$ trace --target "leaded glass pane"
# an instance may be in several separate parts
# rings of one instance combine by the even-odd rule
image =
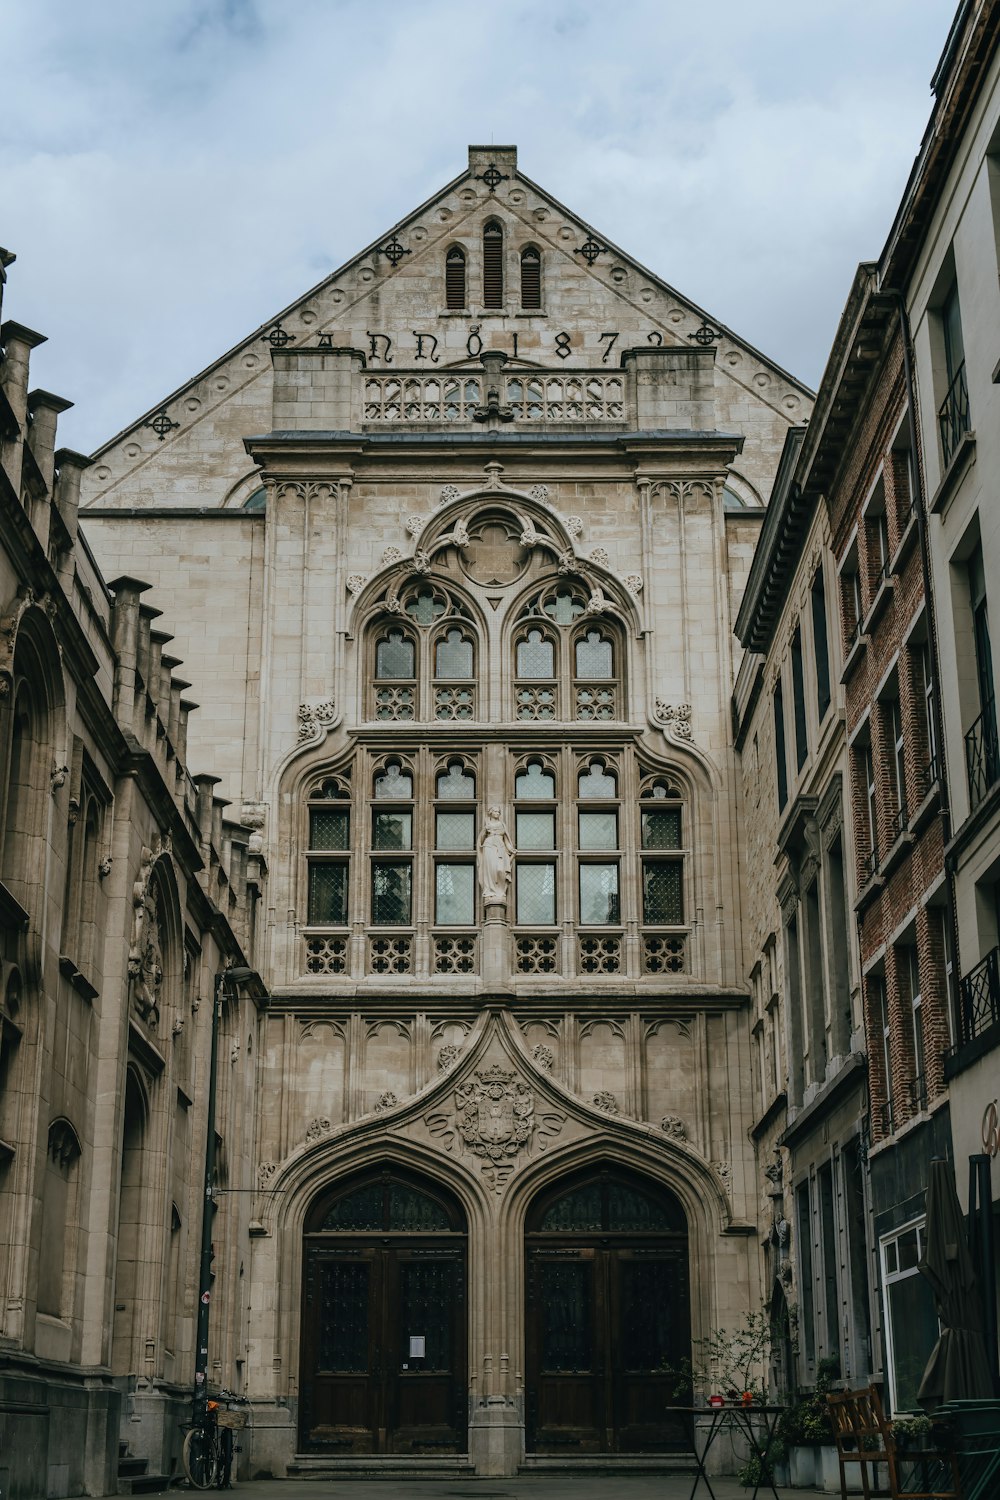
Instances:
[[[400,630],[392,630],[378,642],[376,650],[376,679],[406,679],[413,678],[415,674],[414,644]]]
[[[611,642],[594,629],[576,642],[576,675],[581,678],[596,679],[608,679],[613,677],[613,652]]]
[[[580,773],[578,786],[580,799],[605,798],[614,798],[617,794],[617,785],[615,775],[607,772],[602,762],[595,762],[587,770]]]
[[[680,861],[643,862],[643,919],[645,923],[675,925],[683,922],[682,867]]]
[[[555,777],[537,762],[532,762],[517,776],[515,789],[517,798],[522,799],[551,800],[555,797]]]
[[[383,1228],[383,1189],[381,1183],[370,1183],[358,1188],[339,1199],[328,1210],[321,1229],[355,1232],[379,1230]]]
[[[541,1230],[575,1232],[600,1230],[603,1226],[601,1188],[599,1183],[589,1183],[562,1196],[549,1206],[545,1213],[540,1226]]]
[[[473,774],[465,771],[460,762],[452,762],[445,771],[438,775],[436,785],[436,796],[441,799],[470,799],[475,797],[475,778]]]
[[[411,866],[409,862],[392,864],[380,861],[372,865],[372,925],[409,925],[411,918]]]
[[[519,849],[555,849],[555,814],[551,812],[517,812],[516,817],[516,844]]]
[[[568,625],[585,610],[585,600],[578,595],[568,590],[560,590],[557,594],[548,598],[543,605],[544,612],[559,625]]]
[[[310,926],[341,926],[347,923],[347,880],[348,866],[346,862],[326,863],[311,862],[309,867],[308,922]]]
[[[447,864],[439,863],[436,867],[436,899],[435,920],[438,925],[470,925],[475,921],[474,900],[474,867],[470,864]]]
[[[626,1184],[610,1182],[608,1188],[607,1227],[609,1231],[630,1232],[671,1230],[674,1226],[662,1204]]]
[[[473,849],[475,844],[475,812],[445,812],[437,811],[436,816],[436,848],[445,850],[458,849]]]
[[[471,641],[465,638],[459,629],[450,629],[445,637],[437,641],[435,671],[438,679],[466,679],[473,677],[473,646]]]
[[[610,811],[579,812],[579,848],[584,849],[616,849],[618,845],[618,812]]]
[[[412,846],[412,814],[408,811],[373,812],[372,847],[377,850],[409,850]]]
[[[523,924],[543,924],[550,925],[555,922],[555,865],[550,863],[522,863],[517,865],[517,922]]]
[[[349,812],[341,810],[324,809],[310,809],[309,820],[310,825],[309,848],[315,850],[345,850],[349,848]]]
[[[642,847],[648,849],[677,849],[681,847],[681,812],[679,808],[652,811],[645,811],[641,813]]]
[[[443,1206],[427,1195],[407,1185],[392,1183],[389,1188],[388,1229],[407,1232],[416,1231],[447,1231],[450,1227],[448,1216]]]
[[[522,678],[550,678],[555,675],[553,643],[536,629],[528,632],[527,637],[518,643],[516,655],[516,675]]]
[[[432,623],[434,619],[444,613],[445,607],[445,601],[429,590],[423,590],[411,598],[406,605],[406,613],[419,624],[428,625]]]
[[[619,923],[618,866],[617,862],[605,864],[582,863],[579,868],[580,922],[583,925],[603,925]]]
[[[375,777],[374,786],[374,794],[376,798],[412,798],[412,777],[409,772],[403,772],[399,762],[390,762],[382,773]]]

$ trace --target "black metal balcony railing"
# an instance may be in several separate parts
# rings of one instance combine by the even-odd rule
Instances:
[[[965,735],[966,760],[971,809],[973,812],[1000,777],[1000,747],[998,740],[995,701],[991,696],[981,714]]]
[[[893,844],[906,830],[909,823],[909,812],[906,802],[902,801],[890,824],[891,838]]]
[[[910,1103],[912,1112],[918,1112],[926,1108],[928,1100],[928,1094],[926,1076],[918,1075],[909,1084]]]
[[[877,842],[873,842],[872,846],[865,855],[863,859],[863,880],[866,884],[877,873],[879,865],[879,854]]]
[[[942,446],[943,462],[946,468],[962,437],[971,427],[971,417],[965,364],[964,360],[956,372],[938,414]]]
[[[961,979],[959,994],[958,1018],[959,1024],[959,1045],[963,1044],[982,1034],[990,1027],[1000,1021],[1000,949],[994,947],[979,964]]]

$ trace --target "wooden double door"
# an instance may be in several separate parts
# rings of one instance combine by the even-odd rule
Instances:
[[[304,1452],[408,1454],[464,1452],[467,1444],[466,1315],[466,1239],[448,1206],[395,1177],[364,1184],[317,1216],[324,1227],[306,1233],[300,1400],[300,1441]]]
[[[604,1173],[538,1205],[526,1240],[526,1410],[528,1451],[569,1457],[576,1453],[652,1453],[668,1451],[684,1443],[679,1423],[666,1409],[677,1400],[677,1368],[691,1355],[686,1226],[677,1201]]]

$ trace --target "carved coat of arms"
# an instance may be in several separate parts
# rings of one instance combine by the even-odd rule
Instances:
[[[496,1163],[515,1157],[530,1138],[535,1125],[533,1092],[512,1072],[506,1072],[496,1064],[483,1071],[474,1073],[473,1078],[456,1089],[456,1122],[461,1139],[474,1155]]]

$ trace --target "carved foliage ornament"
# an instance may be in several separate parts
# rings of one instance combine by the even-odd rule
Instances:
[[[298,709],[298,740],[302,742],[319,737],[333,725],[336,715],[335,701],[330,699],[317,702],[302,703]]]
[[[692,737],[691,720],[692,707],[688,703],[672,705],[657,697],[655,702],[654,717],[663,727],[665,733],[675,738],[691,741]]]
[[[668,1114],[661,1118],[661,1128],[670,1140],[685,1141],[687,1137],[687,1127],[680,1116],[673,1114]]]

